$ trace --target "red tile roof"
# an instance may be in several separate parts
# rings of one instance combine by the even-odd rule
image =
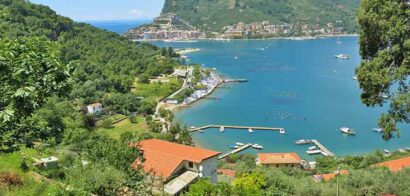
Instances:
[[[193,162],[198,164],[207,159],[211,158],[220,154],[219,152],[183,145],[179,144],[156,139],[149,139],[138,143],[140,151],[143,151],[143,156],[145,161],[143,162],[142,167],[145,172],[150,172],[157,176],[161,176],[166,179],[169,178],[183,161],[188,161]],[[134,162],[134,167],[137,167],[141,163],[139,159]]]
[[[257,156],[258,154],[259,163],[264,164],[299,164],[301,163],[301,159],[297,154],[297,153],[292,152],[294,153],[258,153]]]
[[[235,177],[235,171],[231,169],[218,169],[217,172],[230,177]]]
[[[319,181],[323,180],[325,181],[329,181],[333,179],[335,177],[336,177],[338,172],[337,171],[333,173],[323,174],[314,175],[314,178],[318,180]],[[340,170],[340,175],[348,175],[349,173],[349,171],[347,170]]]
[[[407,167],[409,167],[410,169],[410,157],[405,157],[407,158],[404,158],[388,161],[376,164],[378,166],[386,167],[390,169],[391,171],[395,172]]]

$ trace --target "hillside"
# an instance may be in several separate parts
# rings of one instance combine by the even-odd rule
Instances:
[[[103,100],[110,105],[114,105],[119,101],[111,100],[107,93],[111,93],[112,97],[116,97],[120,100],[128,100],[135,103],[135,96],[129,96],[136,76],[143,74],[149,77],[161,74],[165,72],[172,72],[173,67],[176,63],[172,58],[166,57],[161,57],[159,48],[153,45],[145,43],[137,43],[129,41],[120,35],[96,28],[88,24],[75,22],[70,19],[57,14],[47,6],[33,4],[23,0],[15,0],[11,1],[0,1],[0,39],[6,38],[13,39],[23,37],[43,37],[52,41],[56,41],[60,45],[61,57],[64,63],[73,62],[75,69],[75,77],[76,81],[71,94],[72,99],[78,99],[85,104]],[[122,108],[117,110],[134,112],[136,109],[134,106],[130,108]]]
[[[255,22],[268,21],[272,24],[281,24],[285,23],[294,24],[303,24],[312,25],[319,24],[322,26],[328,23],[335,23],[338,21],[339,25],[344,28],[344,32],[351,33],[357,31],[357,25],[355,20],[356,10],[361,0],[313,0],[315,1],[304,0],[237,0],[166,0],[162,13],[175,13],[181,18],[189,22],[194,26],[206,32],[220,32],[223,27],[228,25],[232,25],[239,22],[250,23]]]

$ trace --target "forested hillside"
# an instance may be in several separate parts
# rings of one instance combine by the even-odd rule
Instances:
[[[322,25],[339,21],[340,25],[344,27],[347,32],[357,32],[357,25],[355,19],[356,11],[361,0],[269,0],[180,0],[166,0],[162,13],[174,13],[183,19],[191,23],[198,28],[207,32],[212,31],[218,32],[225,26],[240,22],[248,23],[264,21],[269,21],[274,24],[281,24],[285,23],[296,24],[310,24],[308,25],[318,24]]]
[[[75,22],[68,18],[57,15],[54,11],[45,6],[32,4],[22,0],[0,0],[0,38],[7,38],[11,39],[26,36],[36,36],[45,37],[51,41],[55,41],[61,45],[61,60],[65,63],[72,62],[75,69],[75,77],[76,81],[71,94],[72,99],[78,98],[86,104],[97,101],[101,101],[109,93],[113,93],[122,99],[133,101],[131,96],[126,95],[129,93],[136,76],[143,73],[148,76],[154,76],[159,74],[172,72],[173,66],[177,63],[171,58],[162,58],[160,55],[160,50],[155,46],[149,44],[139,43],[135,44],[116,34],[95,28],[87,24]],[[135,110],[135,108],[126,108],[126,110]]]

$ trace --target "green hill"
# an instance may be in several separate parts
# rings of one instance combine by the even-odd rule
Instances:
[[[174,13],[184,20],[188,21],[194,26],[206,32],[220,32],[223,27],[229,25],[239,22],[250,23],[264,21],[269,21],[273,24],[281,24],[285,23],[294,24],[305,24],[312,25],[317,24],[324,25],[328,23],[340,23],[340,26],[344,28],[344,32],[351,33],[357,31],[357,24],[355,20],[356,10],[359,6],[360,0],[166,0],[162,13]]]

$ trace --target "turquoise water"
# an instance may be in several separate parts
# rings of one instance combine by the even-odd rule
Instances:
[[[409,126],[402,125],[401,137],[393,139],[388,142],[382,140],[381,134],[373,132],[372,128],[377,127],[377,118],[386,109],[380,108],[367,108],[360,101],[360,91],[357,81],[353,80],[355,67],[359,65],[360,61],[358,41],[358,37],[340,37],[341,44],[337,44],[337,38],[298,41],[286,40],[241,40],[228,42],[208,41],[202,41],[194,43],[173,43],[155,42],[158,46],[189,47],[201,48],[200,52],[188,54],[192,62],[203,64],[207,67],[214,67],[222,74],[228,77],[249,79],[249,83],[227,84],[218,89],[212,96],[220,98],[219,100],[203,100],[193,105],[189,108],[176,113],[176,118],[189,126],[198,126],[212,124],[281,127],[286,128],[286,134],[281,136],[278,132],[262,131],[255,131],[252,135],[245,130],[227,130],[222,133],[215,129],[206,130],[204,134],[198,133],[193,134],[194,141],[200,146],[222,152],[230,151],[227,145],[237,142],[248,143],[257,143],[264,146],[263,152],[285,152],[296,151],[300,156],[307,158],[305,152],[308,146],[299,146],[294,144],[295,140],[307,138],[312,139],[317,139],[338,156],[367,153],[379,149],[388,149],[392,151],[405,147],[410,147],[410,134]],[[338,129],[343,126],[354,128],[357,133],[356,137],[341,134]],[[351,60],[338,60],[333,56],[342,53],[349,54]],[[246,153],[255,153],[260,151],[249,149]]]

